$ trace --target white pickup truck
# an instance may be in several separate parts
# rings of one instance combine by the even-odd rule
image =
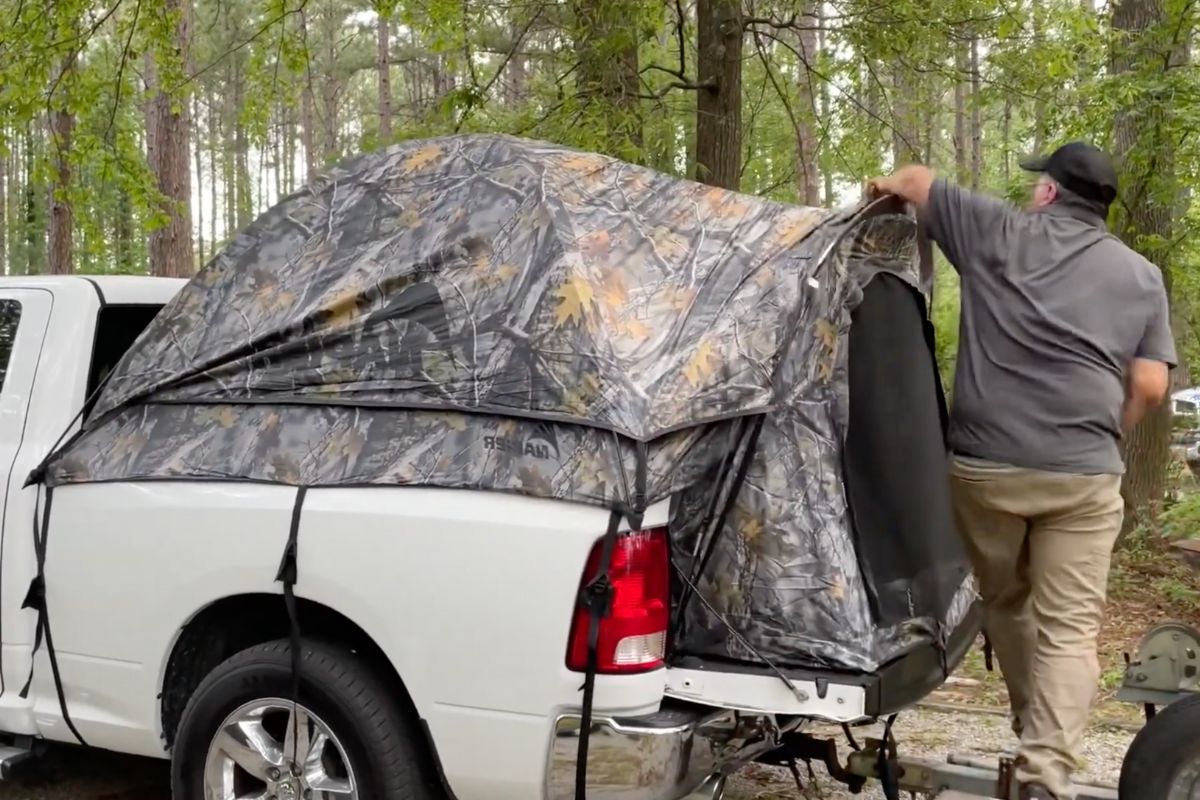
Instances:
[[[297,590],[307,618],[305,636],[321,641],[304,653],[309,677],[323,677],[324,704],[308,710],[306,774],[280,775],[283,749],[289,746],[285,639],[288,621],[273,571],[287,538],[295,491],[284,486],[210,483],[101,484],[61,487],[55,496],[46,580],[46,603],[65,702],[61,706],[44,646],[27,693],[38,615],[23,604],[37,568],[33,532],[42,489],[25,480],[77,418],[86,398],[182,282],[162,278],[6,278],[0,285],[0,445],[5,487],[0,613],[3,639],[0,729],[15,736],[74,742],[61,707],[87,745],[162,758],[176,745],[178,797],[229,800],[246,797],[433,798],[448,792],[460,800],[572,796],[579,698],[579,627],[571,621],[585,565],[608,520],[604,510],[493,493],[414,488],[313,490],[303,521],[305,578]],[[617,664],[618,652],[602,653],[596,693],[594,754],[618,760],[620,772],[592,772],[600,787],[590,797],[680,798],[695,789],[721,767],[754,754],[754,738],[739,749],[729,713],[668,700],[673,694],[721,706],[734,687],[698,672],[665,670],[660,660]],[[661,531],[626,538],[613,556],[635,577],[667,569]],[[769,677],[735,679],[743,706],[802,712]],[[826,693],[823,711],[849,720],[865,713],[863,689],[845,685]],[[651,628],[614,616],[617,638],[663,636],[667,617],[650,615]],[[636,599],[647,607],[667,602],[665,582]],[[347,527],[353,530],[364,561],[342,546]],[[666,508],[647,514],[648,528],[664,525]],[[398,524],[408,531],[403,539],[390,535]],[[759,721],[741,720],[739,736]]]
[[[68,430],[77,427],[86,399],[182,281],[132,277],[31,277],[0,280],[0,456],[5,474],[0,615],[3,642],[0,729],[12,737],[2,756],[11,765],[39,738],[173,760],[177,800],[256,798],[524,800],[574,798],[582,670],[586,661],[588,616],[576,608],[580,585],[595,568],[609,514],[601,508],[495,493],[427,488],[315,489],[308,494],[302,525],[303,578],[296,588],[305,639],[300,676],[310,700],[292,712],[286,605],[273,578],[289,531],[296,491],[283,486],[214,482],[93,483],[58,487],[46,520],[46,490],[26,480]],[[746,669],[715,670],[705,662],[665,665],[667,586],[666,504],[649,509],[643,531],[621,536],[611,554],[614,612],[602,621],[587,783],[589,800],[671,800],[721,797],[726,774],[777,746],[805,718],[854,721],[899,709],[941,681],[936,659],[922,651],[870,676],[790,672],[792,690],[776,676]],[[38,570],[34,531],[46,532],[45,607],[52,648],[43,644],[26,594]],[[287,752],[299,752],[300,775],[284,769]]]

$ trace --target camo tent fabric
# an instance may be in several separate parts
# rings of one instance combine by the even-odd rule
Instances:
[[[161,312],[116,367],[78,435],[47,463],[48,483],[176,479],[251,480],[310,486],[429,485],[504,491],[595,504],[633,513],[668,497],[682,510],[734,485],[731,455],[746,451],[749,421],[766,414],[753,469],[766,473],[741,489],[738,508],[721,531],[700,531],[687,513],[672,516],[677,551],[704,535],[722,536],[721,572],[769,569],[736,546],[755,525],[810,572],[804,580],[759,573],[754,601],[737,606],[739,623],[769,657],[868,670],[957,620],[971,587],[918,614],[903,630],[877,631],[865,598],[837,463],[846,411],[844,339],[861,286],[881,269],[914,278],[914,222],[896,212],[868,218],[857,208],[832,211],[792,207],[688,182],[603,157],[503,136],[466,135],[404,144],[345,163],[268,211],[241,233]],[[719,599],[720,587],[706,576],[703,594]]]

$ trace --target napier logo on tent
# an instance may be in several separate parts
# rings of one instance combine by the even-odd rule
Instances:
[[[539,428],[524,439],[517,436],[483,436],[483,445],[485,450],[507,453],[512,455],[530,457],[542,460],[557,459],[559,454],[556,437],[552,429],[546,426],[539,426]]]

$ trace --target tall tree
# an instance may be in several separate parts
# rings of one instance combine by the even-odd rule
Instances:
[[[50,210],[47,267],[50,274],[67,274],[73,271],[74,244],[73,211],[70,194],[72,183],[71,158],[72,142],[76,121],[71,106],[70,95],[78,53],[71,45],[61,59],[54,81],[56,88],[49,114],[50,139],[53,156],[53,175],[50,191]]]
[[[954,149],[956,180],[961,185],[969,185],[970,180],[968,126],[968,116],[967,101],[969,81],[968,63],[969,45],[965,40],[955,42],[954,121]]]
[[[795,113],[797,130],[797,182],[801,200],[806,206],[815,207],[821,205],[821,183],[819,163],[819,147],[816,126],[818,115],[818,85],[824,82],[813,73],[818,55],[818,18],[814,0],[804,0],[800,19],[798,73],[799,103]]]
[[[1117,109],[1113,129],[1114,145],[1123,183],[1115,227],[1122,238],[1162,269],[1164,284],[1171,290],[1170,247],[1180,190],[1174,176],[1177,134],[1172,123],[1174,99],[1171,82],[1161,79],[1186,63],[1190,29],[1170,20],[1163,0],[1118,0],[1113,9],[1112,22],[1111,68],[1117,82],[1125,88],[1125,103]],[[1166,404],[1150,411],[1125,441],[1126,472],[1123,483],[1127,529],[1139,524],[1153,524],[1162,501],[1169,450],[1170,408]]]
[[[696,107],[696,162],[697,178],[706,184],[735,190],[740,188],[742,157],[742,78],[744,35],[744,21],[740,0],[697,0],[698,92]]]
[[[970,40],[971,107],[970,137],[971,141],[971,176],[970,184],[972,189],[978,189],[983,176],[983,139],[982,106],[980,99],[982,80],[980,60],[979,36],[973,33]]]
[[[150,271],[156,275],[182,277],[190,276],[194,270],[192,232],[190,164],[190,108],[188,83],[181,78],[188,64],[191,36],[191,0],[164,0],[169,36],[153,43],[147,57],[147,91],[150,98],[148,126],[150,148],[148,159],[162,203],[165,222],[151,231],[149,239]],[[178,82],[173,85],[169,82],[173,76]]]
[[[574,16],[572,34],[575,40],[576,84],[583,114],[600,151],[632,161],[641,161],[645,130],[640,101],[639,36],[640,7],[637,0],[573,0]]]
[[[390,45],[391,35],[391,10],[385,3],[379,3],[376,8],[378,16],[377,23],[377,45],[378,107],[378,138],[381,144],[391,143],[392,137],[392,102]]]
[[[5,146],[7,138],[6,126],[0,126],[0,274],[9,275],[8,244],[7,234],[10,179],[9,160],[10,154]]]

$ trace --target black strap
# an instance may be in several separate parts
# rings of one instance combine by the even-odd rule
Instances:
[[[298,701],[300,689],[301,634],[294,588],[298,580],[298,536],[303,507],[308,487],[300,486],[297,491],[288,538],[281,559],[275,580],[283,584],[283,597],[289,621],[289,647],[291,663],[292,739],[292,753],[288,756],[293,774],[298,774],[300,754],[295,750],[298,745]]]
[[[593,711],[594,692],[598,658],[598,642],[600,621],[611,612],[613,589],[609,574],[609,566],[617,535],[621,516],[619,512],[612,510],[607,531],[603,540],[600,562],[597,575],[582,588],[579,598],[580,607],[587,609],[590,615],[588,634],[587,666],[585,675],[576,768],[576,781],[575,800],[586,800],[587,766]]]
[[[878,772],[882,790],[886,800],[900,800],[898,753],[895,738],[893,734],[893,725],[898,715],[893,714],[887,720],[884,728],[883,737],[879,750],[878,763]]]
[[[679,621],[684,620],[684,610],[692,596],[695,584],[706,569],[711,558],[715,552],[717,541],[725,520],[737,501],[757,452],[757,445],[765,420],[765,414],[758,414],[749,421],[750,428],[745,447],[736,472],[728,488],[728,493],[723,495],[724,501],[717,515],[707,516],[702,524],[702,535],[706,537],[705,550],[692,571],[692,575],[679,599]],[[709,511],[716,510],[715,504]]]
[[[21,608],[37,610],[34,644],[30,654],[31,661],[28,679],[18,695],[23,699],[28,698],[32,684],[37,654],[44,640],[46,648],[56,692],[64,722],[79,744],[86,746],[86,742],[77,729],[69,713],[49,620],[46,596],[45,565],[53,495],[53,487],[46,486],[45,491],[45,505],[40,507],[40,488],[34,512],[33,529],[36,564],[36,572]]]

